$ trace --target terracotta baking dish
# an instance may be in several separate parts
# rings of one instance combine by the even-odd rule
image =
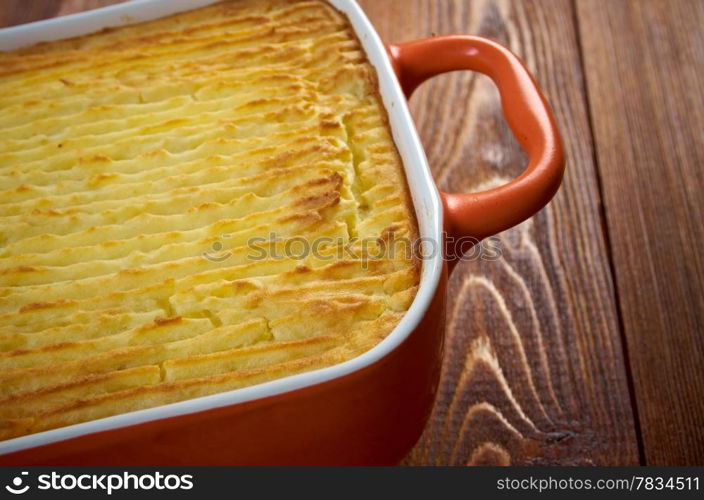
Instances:
[[[401,460],[418,439],[430,413],[440,372],[445,320],[447,275],[452,263],[442,252],[446,237],[465,238],[465,247],[480,239],[512,227],[536,213],[553,197],[561,181],[564,165],[561,142],[546,101],[521,61],[505,48],[489,40],[471,36],[443,36],[399,44],[383,44],[355,0],[330,0],[350,21],[378,75],[380,90],[397,147],[403,160],[421,235],[436,251],[423,261],[420,287],[412,306],[396,329],[373,349],[345,363],[237,390],[25,436],[0,443],[0,464],[116,464],[120,465],[251,464],[394,464]],[[523,173],[508,184],[480,193],[450,194],[439,192],[432,180],[427,161],[405,101],[427,77],[454,70],[474,70],[488,75],[498,86],[506,119],[531,161]],[[214,0],[139,0],[71,16],[0,30],[0,49],[11,49],[46,40],[54,40],[97,31],[102,28],[145,21],[210,4]]]

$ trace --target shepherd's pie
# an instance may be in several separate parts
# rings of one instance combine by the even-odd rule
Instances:
[[[378,93],[376,75],[346,19],[325,1],[235,0],[157,20],[0,54],[0,439],[8,438],[247,386],[343,362],[371,348],[391,332],[414,299],[419,279],[419,264],[412,251],[388,251],[388,241],[415,240],[417,229],[402,167]]]

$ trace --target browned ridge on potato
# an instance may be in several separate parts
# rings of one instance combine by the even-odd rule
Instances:
[[[419,262],[405,251],[379,252],[389,237],[414,239],[417,230],[402,168],[378,93],[376,77],[346,19],[324,1],[235,0],[154,21],[0,54],[0,440],[243,387],[343,362],[369,350],[393,330],[414,299],[419,279]]]

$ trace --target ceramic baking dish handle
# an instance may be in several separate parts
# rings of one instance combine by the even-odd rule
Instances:
[[[503,46],[484,38],[472,36],[453,35],[436,37],[388,46],[393,65],[407,99],[419,84],[433,76],[454,70],[472,70],[488,75],[498,87],[504,115],[512,131],[529,157],[529,164],[522,174],[507,184],[484,191],[466,194],[442,194],[445,212],[445,229],[451,237],[471,239],[477,241],[516,225],[535,214],[553,197],[561,181],[564,168],[563,148],[550,109],[534,80],[519,58]]]

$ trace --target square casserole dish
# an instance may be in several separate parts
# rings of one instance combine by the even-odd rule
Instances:
[[[385,46],[354,0],[329,0],[330,4],[346,16],[377,75],[379,90],[397,150],[402,160],[418,224],[419,236],[431,249],[423,255],[419,287],[412,304],[396,328],[374,347],[353,359],[332,366],[226,392],[54,429],[0,442],[0,465],[83,465],[370,464],[395,464],[403,458],[419,437],[430,414],[440,374],[445,318],[447,274],[461,253],[481,239],[518,224],[541,209],[554,196],[562,178],[564,163],[561,142],[547,103],[521,61],[504,47],[481,37],[454,35]],[[473,194],[445,194],[437,190],[405,100],[428,77],[462,68],[490,75],[499,88],[507,121],[531,160],[523,174],[504,186]],[[215,3],[211,0],[135,0],[121,4],[73,15],[0,30],[0,50],[11,50],[40,42],[65,39],[114,27],[149,21]]]

